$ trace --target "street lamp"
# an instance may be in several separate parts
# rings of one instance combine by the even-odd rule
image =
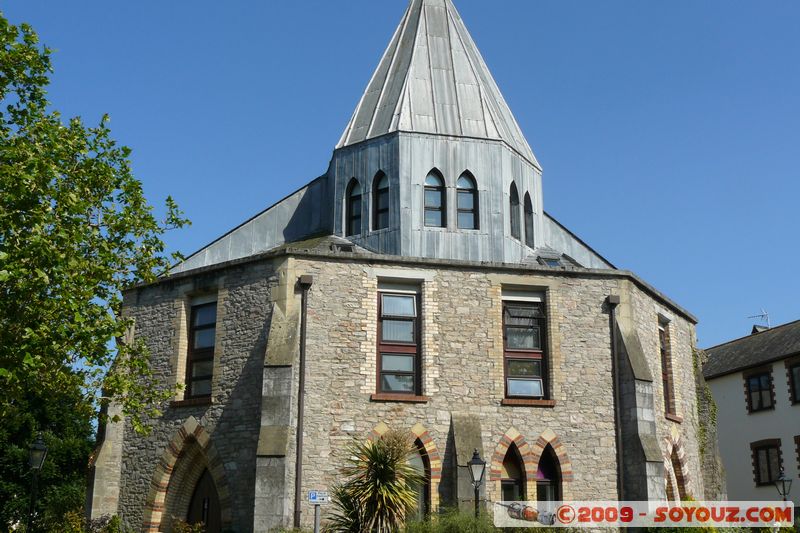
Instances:
[[[781,496],[785,503],[790,492],[792,483],[792,479],[786,477],[784,472],[782,468],[780,475],[775,482],[776,489]]]
[[[468,464],[469,471],[474,489],[475,518],[479,517],[479,493],[485,472],[486,462],[482,460],[477,449],[475,449],[472,457]]]
[[[33,522],[38,484],[38,475],[44,463],[48,450],[46,445],[43,440],[41,432],[39,432],[36,439],[29,447],[29,464],[32,471],[32,478],[31,497],[29,510],[28,523],[26,532],[31,533],[33,530]]]

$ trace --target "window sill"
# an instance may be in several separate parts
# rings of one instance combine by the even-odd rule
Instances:
[[[413,403],[427,403],[431,399],[427,396],[422,396],[406,394],[388,393],[375,393],[370,396],[370,401],[379,402],[390,402]]]
[[[666,419],[677,423],[682,423],[683,421],[683,417],[674,414],[668,413],[664,415]]]
[[[755,410],[748,410],[748,414],[755,414],[767,412],[771,412],[775,410],[774,406],[771,407],[763,408]]]
[[[501,401],[501,405],[506,406],[517,406],[538,407],[553,408],[556,404],[556,400],[534,399],[519,399],[505,398]]]
[[[209,406],[213,404],[211,396],[206,397],[202,397],[186,399],[182,400],[178,400],[170,402],[170,407],[177,408],[183,407],[198,406]]]

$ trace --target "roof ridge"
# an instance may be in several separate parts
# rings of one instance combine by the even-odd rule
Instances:
[[[707,348],[702,349],[707,352],[714,349],[739,341],[750,338],[754,337],[778,330],[787,326],[795,324],[800,323],[800,318],[777,326],[771,327],[763,331],[753,333],[736,338],[730,340]]]

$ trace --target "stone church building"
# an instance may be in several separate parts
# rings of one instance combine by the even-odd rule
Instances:
[[[304,527],[314,520],[306,492],[333,488],[350,442],[378,437],[389,429],[407,431],[419,449],[413,461],[428,479],[419,496],[420,514],[471,502],[473,495],[466,464],[476,448],[488,464],[481,497],[487,500],[655,500],[705,497],[693,357],[696,318],[633,273],[615,267],[543,210],[541,167],[451,0],[412,0],[322,175],[187,258],[156,283],[131,288],[124,295],[124,312],[136,321],[132,336],[148,345],[159,386],[183,386],[146,436],[137,435],[125,421],[104,426],[93,462],[89,500],[91,517],[117,514],[137,532],[171,531],[175,520],[205,521],[209,531],[264,532],[291,525],[298,514]]]

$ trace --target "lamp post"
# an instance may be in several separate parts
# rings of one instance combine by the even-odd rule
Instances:
[[[472,458],[468,463],[469,471],[474,489],[475,518],[479,517],[479,493],[481,484],[482,484],[486,466],[486,462],[482,460],[477,449],[475,449]]]
[[[780,475],[775,482],[776,489],[781,496],[783,500],[783,502],[787,502],[787,498],[791,491],[792,479],[785,476],[783,469],[781,469]]]
[[[32,471],[31,496],[27,528],[25,533],[32,533],[33,529],[33,520],[34,516],[38,485],[38,476],[46,457],[48,449],[43,440],[41,432],[39,432],[36,439],[29,447],[29,464]]]

